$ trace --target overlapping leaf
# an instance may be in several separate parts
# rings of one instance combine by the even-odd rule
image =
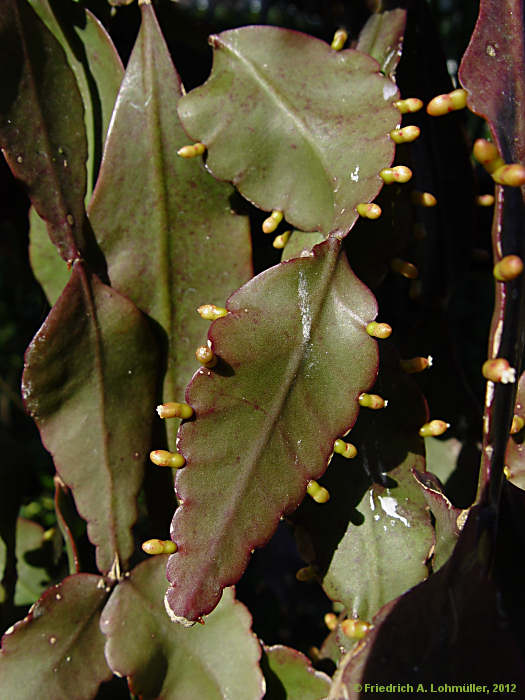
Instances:
[[[373,200],[381,187],[380,170],[392,162],[395,147],[388,134],[401,120],[392,103],[398,96],[396,85],[379,73],[379,65],[371,57],[354,50],[336,52],[323,42],[300,33],[273,27],[254,26],[224,32],[210,40],[214,50],[213,71],[207,82],[184,97],[178,109],[182,122],[190,137],[205,143],[208,149],[207,167],[217,178],[231,181],[245,197],[264,210],[282,209],[289,223],[301,230],[346,233],[357,219],[356,204]]]
[[[88,700],[94,696],[100,683],[110,678],[112,674],[104,657],[104,638],[99,628],[99,615],[107,595],[102,577],[86,574],[78,574],[67,578],[61,583],[47,590],[30,611],[27,617],[5,633],[0,654],[0,667],[1,689],[3,697],[21,700],[33,700],[44,695],[55,700]]]
[[[28,349],[23,380],[23,392],[27,407],[39,427],[44,444],[52,454],[59,474],[73,492],[78,511],[88,522],[88,535],[97,548],[97,564],[102,572],[108,572],[117,554],[121,562],[127,561],[134,549],[131,528],[136,518],[136,496],[141,485],[144,463],[149,447],[158,365],[156,341],[145,318],[132,303],[85,271],[82,263],[75,263],[70,281]]]
[[[87,148],[82,101],[75,79],[62,48],[25,0],[6,0],[0,9],[0,64],[11,67],[6,73],[0,101],[0,143],[11,170],[26,185],[33,204],[40,215],[46,220],[50,236],[65,261],[73,261],[85,247],[83,232]]]
[[[356,49],[368,54],[377,60],[381,67],[383,73],[392,80],[401,56],[406,20],[406,10],[398,8],[392,10],[372,14],[361,31],[356,45]]]
[[[33,603],[42,593],[51,580],[44,564],[49,562],[49,558],[45,556],[43,549],[43,540],[44,530],[39,524],[19,517],[16,524],[16,541],[17,579],[14,599],[15,605],[28,605]],[[4,543],[0,538],[0,579],[3,575],[6,561],[6,548]],[[0,587],[0,597],[3,597],[3,592]]]
[[[114,672],[127,676],[131,691],[145,699],[162,697],[177,698],[195,697],[204,700],[257,700],[264,695],[264,681],[258,665],[260,647],[250,628],[251,619],[245,607],[235,600],[232,588],[226,591],[219,606],[206,620],[204,625],[186,629],[173,624],[165,613],[164,604],[166,556],[160,556],[138,565],[126,579],[118,585],[104,609],[101,619],[101,628],[106,637],[106,657]]]
[[[309,659],[296,650],[280,645],[264,648],[263,666],[265,673],[267,688],[267,697],[284,698],[288,700],[321,700],[326,697],[330,687],[330,678],[325,674],[313,668]]]
[[[325,472],[335,439],[353,424],[358,412],[357,396],[374,380],[377,364],[376,342],[366,333],[366,326],[377,314],[374,297],[353,275],[336,239],[331,238],[314,249],[314,256],[292,260],[263,272],[228,299],[229,314],[212,325],[209,336],[213,349],[221,358],[216,370],[201,369],[194,377],[185,396],[196,412],[196,420],[184,424],[179,431],[179,445],[188,465],[177,473],[176,490],[182,504],[173,517],[172,537],[180,550],[169,559],[168,574],[171,584],[166,597],[174,616],[195,620],[218,604],[222,588],[238,580],[254,547],[262,545],[273,533],[282,514],[293,510],[304,496],[307,482]]]
[[[179,399],[196,366],[193,350],[205,340],[206,324],[196,313],[196,308],[204,303],[224,304],[227,297],[251,276],[249,229],[246,217],[237,216],[231,209],[230,199],[233,191],[230,186],[215,182],[205,171],[200,159],[189,161],[178,157],[175,152],[188,141],[178,122],[176,107],[182,92],[182,87],[156,20],[152,6],[143,3],[141,27],[118,98],[99,179],[90,209],[90,218],[97,238],[106,256],[111,284],[156,321],[164,331],[169,362],[165,385],[166,401]]]

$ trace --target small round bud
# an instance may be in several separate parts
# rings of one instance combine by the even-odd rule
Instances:
[[[518,433],[522,430],[525,425],[525,420],[520,416],[516,414],[513,417],[513,418],[510,430],[510,434],[516,434]]]
[[[465,108],[467,105],[467,91],[463,89],[458,89],[446,94],[438,95],[429,102],[426,111],[431,116],[441,116],[453,111],[456,111]]]
[[[334,452],[343,456],[348,459],[352,459],[356,457],[358,453],[356,448],[352,443],[347,443],[340,439],[336,439],[334,443]]]
[[[419,137],[420,133],[420,128],[415,125],[409,125],[402,128],[398,128],[391,131],[390,135],[393,141],[397,144],[409,143],[415,141]]]
[[[395,258],[391,260],[390,265],[392,271],[406,278],[412,280],[417,279],[419,273],[417,267],[411,263],[403,260],[399,258]]]
[[[500,156],[496,145],[486,139],[477,139],[474,144],[472,155],[490,174],[505,164],[503,160]]]
[[[201,364],[208,368],[214,367],[217,363],[217,358],[211,349],[207,346],[201,346],[195,351],[196,358]]]
[[[156,466],[164,466],[174,468],[179,468],[185,465],[185,460],[183,456],[176,452],[170,452],[166,450],[155,450],[150,453],[150,459]]]
[[[432,366],[432,357],[428,356],[427,358],[421,357],[417,357],[405,360],[401,360],[400,363],[401,369],[405,372],[409,374],[421,372],[428,368]]]
[[[411,194],[411,199],[413,203],[417,206],[432,207],[436,206],[437,202],[435,196],[428,192],[421,192],[414,190]]]
[[[437,437],[443,434],[450,426],[450,424],[438,419],[435,419],[426,423],[419,429],[419,435],[422,437]]]
[[[338,623],[337,617],[334,613],[330,612],[324,615],[324,622],[326,626],[330,631],[334,631],[337,627]]]
[[[348,34],[346,30],[342,29],[338,29],[335,33],[331,44],[331,48],[337,51],[342,50],[348,38]]]
[[[202,155],[206,151],[206,146],[202,143],[198,142],[191,145],[186,145],[182,147],[177,151],[177,155],[184,158],[191,158]]]
[[[366,330],[369,335],[376,338],[381,339],[386,339],[391,335],[392,331],[392,327],[388,324],[384,323],[380,323],[373,321],[367,325]]]
[[[497,383],[501,383],[505,384],[510,383],[514,383],[516,378],[516,371],[505,358],[495,358],[486,361],[483,365],[482,370],[482,375],[488,380]]]
[[[507,480],[511,480],[513,476],[513,474],[509,467],[506,465],[505,465],[503,470],[504,476],[505,476]]]
[[[379,175],[384,180],[385,184],[400,183],[405,183],[409,181],[412,177],[412,171],[406,166],[399,165],[391,168],[386,168],[380,171]]]
[[[423,101],[418,98],[407,98],[394,102],[394,106],[403,114],[408,113],[414,113],[420,110],[423,106]]]
[[[307,492],[310,497],[316,502],[321,504],[326,503],[330,499],[330,495],[327,489],[321,486],[316,482],[316,481],[312,480],[307,483]]]
[[[490,194],[485,194],[483,195],[479,195],[476,199],[476,203],[480,206],[485,207],[489,207],[494,205],[495,200],[494,195]]]
[[[150,555],[169,554],[174,554],[177,550],[177,546],[174,542],[170,540],[151,539],[142,543],[142,550],[146,553]]]
[[[301,568],[297,571],[295,576],[297,581],[304,582],[309,582],[315,580],[317,577],[314,567],[310,566],[306,566]]]
[[[509,255],[502,258],[494,267],[493,273],[496,280],[502,282],[511,281],[521,275],[523,271],[523,261],[518,255]]]
[[[379,218],[382,212],[380,207],[376,204],[372,203],[361,203],[357,205],[356,209],[359,215],[365,218],[371,219],[375,219]]]
[[[201,317],[205,320],[213,321],[225,316],[229,313],[225,308],[217,306],[213,304],[206,304],[198,307],[197,311]]]
[[[262,227],[263,232],[267,234],[272,233],[276,230],[278,226],[281,222],[283,218],[283,212],[278,210],[273,210],[269,217],[264,220]]]
[[[358,401],[361,407],[369,408],[374,410],[378,410],[384,408],[388,405],[388,401],[387,401],[380,396],[375,394],[362,393],[358,398]]]
[[[508,164],[500,167],[491,173],[494,180],[497,184],[513,187],[520,187],[525,185],[525,167],[520,164]]]
[[[273,247],[277,249],[283,249],[286,245],[289,239],[291,234],[290,229],[275,237],[273,243]]]
[[[176,417],[178,418],[185,419],[192,417],[193,413],[192,407],[185,403],[169,402],[158,406],[157,407],[157,412],[160,418],[165,419]]]
[[[347,618],[341,624],[341,629],[345,635],[351,639],[357,640],[362,639],[371,628],[370,624],[362,620],[357,619]]]

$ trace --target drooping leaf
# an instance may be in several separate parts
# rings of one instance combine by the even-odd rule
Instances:
[[[198,698],[204,700],[231,698],[246,700],[257,700],[264,695],[264,681],[258,665],[260,650],[258,643],[250,628],[251,620],[247,609],[234,598],[233,589],[228,589],[216,610],[205,620],[205,624],[186,629],[172,623],[166,613],[164,606],[166,556],[161,555],[138,565],[114,590],[101,616],[101,628],[106,637],[106,659],[115,673],[127,676],[131,691],[145,700],[162,697],[169,698]]]
[[[86,574],[78,574],[67,578],[61,583],[47,590],[32,608],[25,619],[17,623],[3,635],[0,657],[0,693],[2,697],[29,700],[45,696],[54,700],[88,700],[94,696],[101,682],[110,678],[112,674],[104,657],[104,638],[99,628],[99,616],[107,595],[102,577]]]
[[[209,335],[213,351],[221,358],[216,370],[200,369],[195,375],[185,396],[196,412],[196,420],[183,424],[179,432],[179,450],[184,454],[187,466],[177,472],[176,491],[181,503],[172,523],[172,537],[179,549],[169,560],[167,603],[175,616],[194,620],[214,609],[223,588],[239,579],[253,548],[267,542],[283,513],[293,511],[305,494],[307,482],[322,475],[332,454],[334,440],[352,426],[358,414],[358,395],[373,381],[377,366],[376,342],[366,333],[366,326],[376,315],[375,299],[351,272],[338,240],[331,238],[314,249],[314,256],[287,261],[258,275],[227,300],[228,315],[212,324]]]
[[[56,0],[28,0],[33,8],[64,49],[67,59],[76,79],[84,107],[84,117],[88,147],[86,204],[89,199],[95,184],[107,131],[124,71],[120,58],[107,32],[97,18],[88,10],[70,3],[61,3]]]
[[[414,476],[421,489],[427,503],[435,519],[436,540],[432,560],[433,571],[436,572],[450,557],[455,546],[468,511],[463,511],[459,508],[455,508],[443,492],[439,480],[431,473],[420,473],[414,470]]]
[[[309,659],[301,653],[293,649],[280,645],[264,647],[263,667],[265,674],[267,689],[267,698],[286,698],[286,700],[322,700],[326,697],[330,687],[330,678],[325,673],[318,671],[313,668]]]
[[[401,56],[406,20],[406,10],[398,8],[389,11],[374,13],[370,17],[361,31],[355,49],[368,54],[377,60],[381,67],[382,72],[392,80]]]
[[[0,144],[11,170],[26,186],[35,209],[47,222],[49,234],[64,260],[71,261],[80,255],[85,246],[83,231],[87,147],[83,116],[83,107],[76,81],[62,48],[25,0],[5,0],[0,9],[0,64],[11,67],[6,73],[0,100]]]
[[[158,365],[156,341],[145,318],[131,302],[87,272],[81,263],[74,263],[70,281],[27,350],[23,382],[23,392],[27,407],[39,427],[44,444],[53,456],[57,470],[63,481],[72,489],[79,514],[88,521],[88,536],[97,549],[97,565],[102,572],[108,572],[117,554],[121,563],[126,563],[133,551],[132,526],[136,518],[136,496],[141,484],[145,459],[149,448]]]
[[[300,230],[347,233],[357,219],[356,204],[373,200],[383,184],[378,172],[392,163],[395,148],[388,134],[401,120],[392,103],[398,98],[397,87],[379,73],[379,64],[368,56],[351,49],[337,52],[324,42],[300,33],[274,27],[254,26],[224,32],[210,39],[214,52],[213,70],[207,82],[184,97],[179,106],[179,113],[184,127],[192,139],[205,143],[208,150],[207,167],[216,178],[233,182],[242,195],[264,210],[282,209],[288,222]]]
[[[247,218],[236,215],[231,209],[230,200],[233,190],[228,185],[215,182],[205,171],[199,159],[186,160],[177,156],[177,150],[188,141],[178,122],[176,107],[182,92],[182,87],[156,20],[152,6],[143,3],[141,28],[120,91],[97,186],[89,212],[96,236],[105,254],[112,286],[133,300],[135,304],[157,322],[165,332],[168,355],[168,369],[165,381],[165,400],[180,400],[186,385],[196,367],[194,351],[205,339],[207,324],[196,314],[196,308],[205,302],[223,306],[227,297],[251,276],[249,228]],[[175,434],[169,442],[175,447]],[[215,261],[220,250],[220,263]]]
[[[33,273],[42,287],[51,306],[56,302],[70,278],[70,272],[64,260],[59,256],[56,248],[50,240],[45,222],[32,206],[29,213],[30,237],[29,254]]]

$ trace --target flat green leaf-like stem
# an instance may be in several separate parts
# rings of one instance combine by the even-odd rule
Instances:
[[[265,671],[267,686],[267,693],[266,697],[275,698],[281,697],[287,700],[324,700],[330,688],[330,678],[324,673],[314,669],[309,659],[294,649],[279,645],[264,648],[263,667]]]
[[[211,611],[220,598],[222,588],[239,579],[254,547],[263,545],[274,531],[282,514],[294,510],[305,494],[307,482],[322,475],[332,454],[334,440],[354,424],[359,410],[358,395],[373,382],[377,368],[377,344],[365,331],[377,311],[374,297],[351,272],[338,240],[331,238],[314,249],[314,255],[279,264],[255,277],[228,300],[229,314],[212,325],[209,336],[213,351],[221,358],[216,370],[200,369],[194,377],[185,396],[196,412],[196,420],[184,423],[179,432],[179,447],[188,464],[176,474],[176,489],[181,505],[173,518],[172,537],[180,550],[169,559],[168,576],[171,584],[166,597],[174,616],[194,620]]]
[[[49,234],[64,260],[73,261],[85,247],[82,231],[84,216],[84,197],[86,189],[86,172],[87,144],[83,118],[84,110],[76,81],[62,48],[25,0],[5,0],[0,9],[0,64],[4,67],[5,77],[0,100],[0,144],[11,170],[26,185],[35,209],[47,221]]]
[[[145,460],[149,449],[158,366],[156,341],[145,318],[131,302],[87,272],[81,263],[75,263],[70,281],[27,350],[23,384],[23,392],[27,408],[39,426],[44,444],[53,456],[57,470],[63,480],[72,490],[79,514],[88,521],[88,536],[97,549],[97,565],[104,574],[110,569],[117,555],[123,565],[134,551],[131,529],[137,517],[136,497],[141,485]]]
[[[112,669],[120,675],[127,676],[131,691],[145,700],[160,698],[198,698],[202,700],[258,700],[264,695],[264,682],[258,665],[260,647],[250,628],[251,620],[248,612],[241,602],[236,601],[232,589],[227,589],[219,606],[207,619],[205,625],[197,625],[190,629],[174,625],[167,616],[163,603],[166,557],[161,555],[139,565],[114,590],[101,616],[101,628],[106,637],[106,657]]]
[[[45,697],[55,700],[89,700],[94,697],[100,683],[111,678],[112,673],[104,657],[104,638],[99,628],[99,615],[107,596],[102,577],[89,574],[77,574],[67,578],[61,583],[47,590],[32,608],[27,617],[8,630],[3,637],[0,655],[0,697],[21,700],[32,700]]]
[[[208,150],[207,167],[217,179],[231,181],[246,198],[265,210],[282,209],[288,222],[300,230],[347,233],[357,219],[356,204],[373,200],[383,184],[378,172],[392,163],[395,147],[388,133],[400,123],[400,114],[392,104],[399,97],[395,84],[379,73],[379,64],[369,56],[354,50],[335,51],[325,42],[300,33],[273,27],[253,26],[224,32],[210,39],[214,52],[213,71],[207,82],[184,97],[179,106],[179,114],[184,127],[191,137],[206,144]]]

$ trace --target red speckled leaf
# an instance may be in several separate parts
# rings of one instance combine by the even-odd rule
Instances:
[[[260,274],[228,299],[229,314],[212,325],[209,336],[213,351],[221,358],[216,370],[199,369],[188,388],[186,398],[196,411],[196,420],[184,423],[179,432],[179,447],[188,464],[177,473],[176,490],[181,503],[172,523],[172,537],[180,550],[169,559],[167,602],[174,616],[194,620],[214,609],[223,588],[239,579],[254,547],[263,545],[274,531],[282,514],[293,510],[303,498],[308,480],[321,476],[330,460],[334,440],[355,422],[359,408],[357,397],[374,379],[377,367],[377,343],[366,333],[366,326],[376,315],[375,299],[351,272],[338,240],[331,238],[314,249],[314,255],[285,262]]]
[[[94,697],[101,682],[109,679],[112,675],[104,657],[104,638],[99,628],[99,615],[107,596],[102,578],[94,575],[77,574],[67,578],[61,583],[47,590],[30,611],[27,617],[8,630],[3,637],[0,658],[0,696],[7,699],[30,700],[41,698],[56,700],[89,700]]]
[[[33,204],[38,212],[47,221],[49,234],[64,260],[70,261],[78,257],[85,246],[82,231],[84,216],[84,197],[86,189],[86,169],[87,147],[83,116],[84,112],[81,98],[76,81],[61,46],[25,0],[4,0],[0,8],[0,63],[3,67],[4,78],[0,100],[0,144],[11,170],[26,185]]]
[[[188,141],[178,122],[177,105],[183,90],[151,6],[143,3],[141,28],[119,93],[99,178],[89,213],[97,239],[106,257],[111,284],[157,322],[165,332],[168,345],[168,369],[165,381],[165,400],[181,400],[186,385],[196,368],[194,351],[205,339],[207,324],[195,312],[200,304],[211,303],[223,306],[228,296],[252,275],[248,218],[233,213],[230,200],[233,193],[231,186],[214,181],[205,170],[200,158],[189,160],[178,157],[176,151]],[[170,446],[175,449],[175,433],[178,421],[170,421]]]
[[[158,366],[156,341],[145,318],[130,301],[85,271],[81,263],[75,263],[70,281],[27,350],[23,380],[23,392],[27,408],[39,427],[44,444],[53,456],[57,470],[63,481],[72,489],[79,514],[88,521],[88,536],[97,549],[97,564],[101,572],[108,572],[117,556],[123,566],[132,554],[134,545],[131,529],[137,517],[136,497],[141,485],[145,459],[149,449]]]
[[[101,628],[107,639],[105,651],[108,662],[116,673],[127,676],[131,691],[142,698],[197,698],[201,700],[258,700],[264,695],[264,681],[258,665],[260,647],[250,628],[251,618],[243,604],[235,600],[233,589],[228,589],[216,610],[206,619],[205,624],[186,629],[172,623],[166,614],[164,604],[166,556],[158,556],[139,565],[115,588],[101,616]]]
[[[205,143],[208,149],[207,167],[216,178],[233,182],[242,195],[264,210],[282,209],[289,223],[301,230],[346,233],[357,220],[356,204],[373,200],[383,184],[378,172],[392,163],[395,147],[388,134],[400,123],[400,114],[391,104],[398,98],[397,86],[379,73],[380,65],[369,56],[351,49],[336,52],[325,42],[294,31],[273,27],[253,26],[224,32],[210,39],[214,52],[213,70],[207,82],[184,97],[178,108],[182,123],[191,138]]]

